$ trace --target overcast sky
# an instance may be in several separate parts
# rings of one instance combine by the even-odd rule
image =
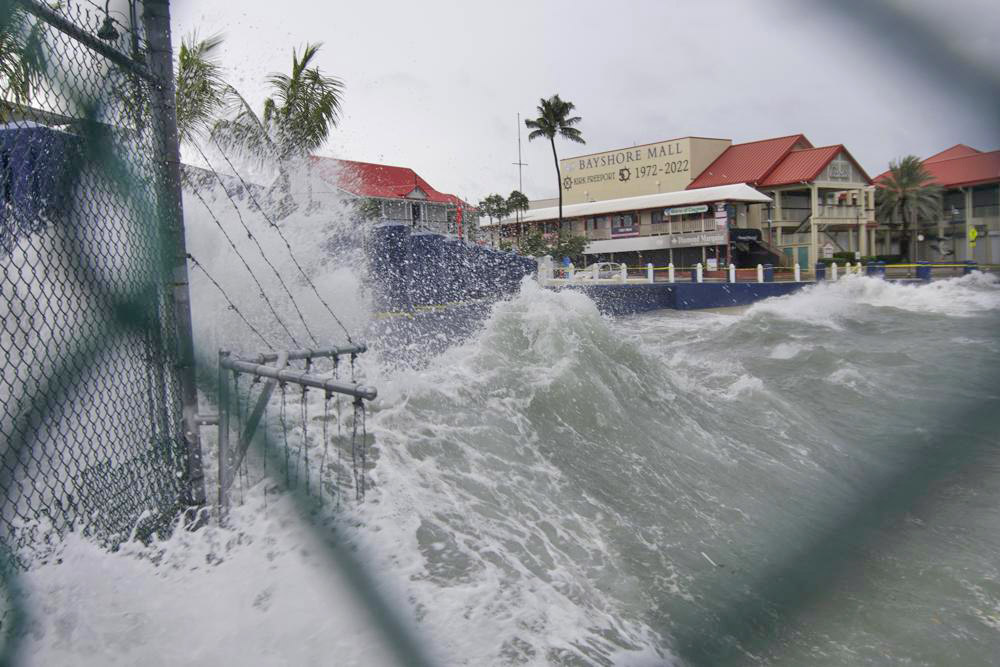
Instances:
[[[195,30],[203,37],[220,31],[227,37],[222,59],[230,80],[258,109],[266,93],[263,81],[269,72],[290,70],[291,49],[312,41],[324,42],[318,65],[345,81],[344,117],[320,154],[411,167],[441,191],[454,193],[473,202],[494,191],[506,194],[518,186],[516,116],[533,117],[539,98],[556,93],[576,104],[587,146],[556,141],[560,158],[689,135],[748,141],[803,132],[816,146],[843,143],[872,176],[884,170],[889,160],[910,153],[925,156],[959,142],[984,150],[1000,149],[997,118],[1000,6],[995,0],[921,1],[887,5],[887,14],[860,0],[842,0],[836,5],[795,0],[670,2],[563,2],[477,1],[355,2],[176,0],[172,3],[174,42]],[[524,192],[532,199],[556,195],[556,177],[549,143],[528,141],[523,129]]]

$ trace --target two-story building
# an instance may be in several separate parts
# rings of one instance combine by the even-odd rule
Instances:
[[[782,252],[786,264],[797,263],[803,267],[812,267],[821,256],[830,256],[834,252],[855,252],[862,256],[876,254],[876,225],[874,217],[874,191],[872,181],[842,144],[815,148],[803,134],[732,145],[692,181],[688,188],[699,188],[739,183],[751,186],[770,197],[771,204],[749,208],[746,221],[738,221],[741,226],[760,230],[772,245]]]
[[[931,182],[942,187],[942,208],[936,220],[921,221],[916,241],[917,259],[933,261],[960,261],[973,260],[983,264],[1000,263],[1000,150],[983,152],[963,144],[958,144],[923,160],[922,164],[931,177]],[[876,177],[876,183],[886,176],[886,172]]]

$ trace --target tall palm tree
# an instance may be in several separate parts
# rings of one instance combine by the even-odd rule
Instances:
[[[917,226],[920,220],[933,220],[941,215],[941,188],[933,183],[933,178],[917,156],[909,155],[896,162],[891,162],[887,176],[878,183],[876,213],[879,221],[890,226],[902,226],[901,249],[905,247],[908,258],[911,262],[916,259],[916,242]]]
[[[195,33],[183,38],[178,55],[176,74],[176,114],[179,139],[189,142],[197,136],[210,131],[235,90],[223,80],[222,69],[217,53],[223,42],[223,35],[217,34],[199,41]]]
[[[557,184],[559,196],[559,228],[562,229],[562,210],[563,206],[562,185],[558,159],[554,141],[557,135],[575,142],[584,143],[580,130],[572,126],[582,121],[579,116],[569,117],[576,106],[571,102],[565,101],[556,94],[548,99],[541,99],[537,109],[539,116],[535,119],[525,119],[525,125],[532,130],[528,137],[529,141],[539,138],[544,137],[550,140],[557,174]]]

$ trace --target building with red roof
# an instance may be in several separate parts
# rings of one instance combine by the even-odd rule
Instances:
[[[876,254],[876,230],[872,181],[843,144],[815,148],[803,133],[776,138],[731,145],[695,178],[688,187],[697,188],[742,183],[752,186],[772,198],[772,205],[747,210],[747,219],[738,221],[738,226],[762,229],[771,244],[782,251],[786,264],[797,263],[803,267],[812,267],[821,256],[829,256],[834,252],[852,252],[862,255]]]
[[[357,161],[311,156],[309,174],[309,193],[330,192],[330,186],[340,195],[353,199],[369,201],[368,213],[383,221],[401,222],[443,233],[464,233],[463,222],[471,215],[475,215],[475,208],[456,196],[438,191],[411,168]]]
[[[675,253],[694,231],[708,241],[691,243],[701,258],[743,262],[779,262],[811,268],[819,258],[839,251],[870,255],[875,249],[874,190],[870,177],[842,144],[816,147],[802,133],[733,145],[729,139],[686,137],[567,158],[560,161],[564,202],[574,214],[571,218],[564,209],[564,226],[591,239],[587,253],[615,256],[612,247],[635,253],[637,262],[662,259],[653,252],[660,247],[670,247],[669,260],[692,258],[692,252]],[[551,234],[559,216],[556,208],[532,209],[527,217]],[[722,190],[742,186],[763,196],[753,198],[745,191]],[[710,191],[726,194],[708,203],[703,196]],[[504,220],[500,225],[517,231],[517,222]],[[669,244],[660,239],[641,239],[665,235],[673,239]],[[717,234],[724,231],[725,242],[718,244]],[[605,211],[613,201],[616,211]],[[661,199],[671,205],[658,205]]]
[[[971,260],[986,264],[1000,262],[1000,150],[984,152],[963,144],[958,144],[924,159],[922,163],[930,178],[930,182],[942,187],[942,209],[937,220],[921,222],[917,246],[917,258],[929,260],[949,259],[959,261]],[[886,171],[875,178],[876,186],[890,174]]]

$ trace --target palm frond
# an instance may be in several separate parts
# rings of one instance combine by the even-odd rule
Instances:
[[[208,133],[226,105],[231,88],[224,80],[222,67],[218,59],[217,52],[224,40],[223,34],[216,34],[200,41],[195,33],[183,38],[178,57],[176,79],[176,111],[179,137],[184,141],[189,141],[198,135]]]

